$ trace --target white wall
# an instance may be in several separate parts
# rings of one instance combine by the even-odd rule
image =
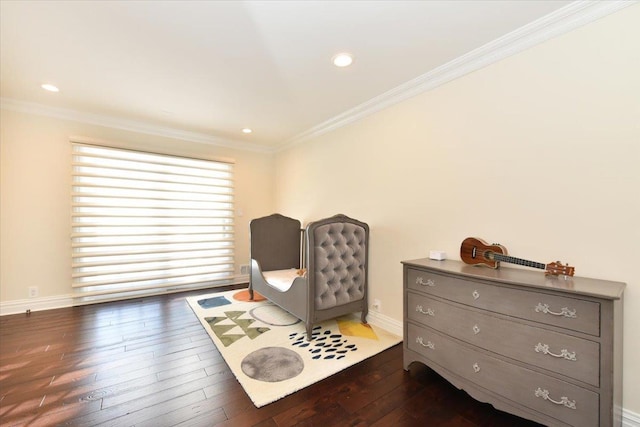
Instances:
[[[237,267],[248,260],[248,220],[276,211],[307,221],[341,212],[368,222],[371,227],[371,297],[382,300],[382,314],[402,321],[402,260],[425,257],[430,249],[444,249],[455,259],[462,238],[473,235],[505,244],[513,255],[543,262],[561,259],[575,266],[578,275],[626,282],[624,356],[624,408],[640,414],[640,343],[637,326],[640,322],[640,270],[635,266],[640,228],[640,45],[640,5],[634,6],[378,113],[349,126],[278,154],[274,162],[272,155],[198,144],[5,110],[0,115],[0,304],[27,298],[28,286],[39,286],[42,297],[70,294],[70,162],[69,135],[112,141],[129,148],[150,149],[184,155],[236,158],[236,205],[245,211],[237,220]]]
[[[636,266],[640,229],[640,5],[636,5],[382,111],[350,125],[279,153],[276,160],[276,205],[278,212],[308,221],[340,212],[367,222],[371,226],[370,267],[370,298],[382,300],[382,314],[402,320],[402,260],[426,257],[430,249],[442,249],[457,260],[460,242],[469,235],[503,243],[512,255],[545,263],[560,259],[575,266],[577,275],[626,282],[624,334],[624,408],[640,413],[640,269]]]
[[[0,119],[1,126],[0,141],[0,304],[28,298],[28,286],[38,286],[41,298],[66,296],[71,293],[70,203],[71,159],[70,136],[80,136],[113,142],[115,146],[205,158],[232,158],[236,160],[235,171],[236,208],[243,210],[243,216],[236,216],[236,274],[241,264],[249,264],[248,220],[273,212],[273,154],[236,150],[209,145],[135,133],[2,109]]]

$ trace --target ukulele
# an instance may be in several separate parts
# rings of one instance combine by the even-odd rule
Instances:
[[[546,274],[572,276],[574,275],[574,267],[564,265],[559,261],[545,264],[513,257],[508,255],[505,247],[498,244],[489,245],[481,239],[470,237],[463,240],[460,250],[460,254],[462,261],[468,264],[478,264],[487,266],[496,269],[498,268],[501,261],[545,270]]]

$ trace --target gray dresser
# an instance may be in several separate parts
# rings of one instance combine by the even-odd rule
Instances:
[[[502,266],[498,269],[467,265],[459,261],[419,259],[403,262],[404,290],[404,369],[414,362],[423,363],[479,401],[488,402],[498,409],[551,426],[603,427],[622,425],[622,316],[624,283],[576,277],[545,276],[543,271]]]

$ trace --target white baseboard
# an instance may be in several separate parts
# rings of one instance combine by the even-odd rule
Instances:
[[[398,336],[403,337],[403,323],[387,316],[383,315],[378,312],[373,311],[369,311],[367,317],[368,322]]]
[[[0,302],[0,316],[23,313],[47,310],[69,307],[73,306],[73,299],[71,294],[62,295],[46,297],[42,297],[25,299]]]
[[[627,410],[623,409],[622,414],[622,426],[625,427],[640,427],[640,414]]]
[[[6,301],[0,301],[0,316],[25,313],[28,311],[32,312],[70,307],[74,306],[74,301],[73,294],[65,294],[67,295],[62,295]],[[248,283],[249,279],[249,275],[238,275],[233,278],[232,285]],[[179,292],[180,290],[171,289],[171,292]]]

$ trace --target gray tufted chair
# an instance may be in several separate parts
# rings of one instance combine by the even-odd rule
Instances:
[[[305,249],[307,278],[297,278],[287,292],[280,292],[263,281],[260,269],[261,261],[254,256],[254,238],[261,233],[257,225],[270,218],[271,222],[275,219],[283,222],[285,217],[274,216],[258,219],[252,227],[252,260],[251,291],[256,290],[270,300],[305,322],[307,338],[312,340],[312,329],[314,324],[353,312],[361,312],[361,319],[364,324],[368,313],[367,291],[368,281],[368,252],[369,226],[364,223],[341,214],[309,223],[305,230]],[[296,243],[295,236],[290,238],[292,245]],[[291,227],[293,236],[295,223]],[[270,224],[271,231],[275,228]],[[265,240],[263,235],[260,240]]]
[[[362,310],[362,321],[366,323],[367,307],[367,282],[368,238],[369,230],[368,225],[342,215],[337,215],[330,218],[310,223],[307,227],[308,255],[308,270],[309,286],[311,290],[309,303],[312,308],[312,316],[309,320],[314,323],[348,313]]]

